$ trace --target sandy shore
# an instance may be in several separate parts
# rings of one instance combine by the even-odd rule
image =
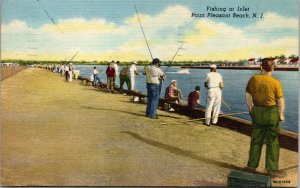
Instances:
[[[63,77],[46,70],[31,68],[18,73],[4,80],[1,84],[1,186],[28,186],[32,185],[41,186],[106,186],[127,185],[131,186],[152,185],[202,186],[209,185],[226,185],[228,175],[232,169],[240,169],[246,166],[248,155],[250,138],[236,132],[220,127],[207,127],[199,123],[191,122],[183,124],[174,124],[170,122],[188,120],[187,117],[159,110],[159,120],[145,118],[145,105],[131,102],[131,97],[118,94],[112,94],[100,91],[92,87],[84,86],[78,80],[71,83],[64,82]],[[287,150],[281,148],[280,161],[280,168],[289,168],[287,177],[278,180],[285,180],[291,183],[273,183],[273,186],[298,186],[298,153]],[[264,153],[258,170],[264,173]]]

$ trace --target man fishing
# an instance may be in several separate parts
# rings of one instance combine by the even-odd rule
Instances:
[[[135,60],[130,67],[129,71],[130,75],[131,90],[135,90],[135,75],[139,75],[136,65],[137,63]]]
[[[120,74],[120,88],[123,92],[123,86],[125,82],[129,91],[130,89],[131,91],[131,84],[129,74],[129,68],[127,64],[126,66],[121,69]]]
[[[106,70],[107,80],[107,90],[113,93],[114,93],[115,78],[116,76],[114,66],[114,62],[111,62],[108,66]]]
[[[284,171],[278,171],[279,151],[279,142],[278,137],[280,129],[280,121],[284,121],[284,111],[285,105],[283,92],[282,87],[280,81],[272,77],[272,72],[274,71],[275,65],[274,61],[268,58],[263,58],[261,66],[261,74],[254,75],[249,81],[246,88],[246,101],[252,120],[252,134],[250,147],[249,158],[247,166],[249,171],[255,171],[259,164],[261,154],[262,146],[266,140],[266,160],[265,167],[271,176],[276,177],[283,177],[286,175]]]
[[[69,66],[67,65],[65,65],[64,69],[66,82],[70,81],[69,80]]]
[[[182,94],[181,90],[177,88],[177,80],[172,80],[170,85],[166,88],[165,95],[165,99],[169,102],[174,102],[178,104],[180,100],[181,98],[182,100]]]
[[[93,84],[92,82],[93,86],[97,86],[99,82],[99,85],[101,83],[101,79],[99,77],[99,73],[100,73],[97,69],[97,67],[94,67],[93,72]]]
[[[218,118],[220,112],[222,97],[223,80],[221,74],[217,72],[217,67],[215,64],[211,64],[213,65],[210,65],[210,73],[208,73],[205,82],[204,86],[208,89],[207,94],[207,102],[205,114],[205,119],[206,117],[205,124],[210,127],[211,120],[212,118],[212,123],[213,125],[217,124]],[[211,119],[212,110],[213,112],[213,116]]]
[[[144,70],[145,70],[147,87],[147,99],[146,117],[158,119],[157,114],[157,109],[159,101],[159,91],[160,83],[159,79],[164,76],[164,75],[163,71],[159,68],[160,60],[157,58],[153,59],[153,60],[151,65],[146,66]]]
[[[191,108],[196,108],[200,103],[200,93],[201,87],[197,85],[195,88],[195,90],[189,93],[188,98],[188,106],[191,110]]]

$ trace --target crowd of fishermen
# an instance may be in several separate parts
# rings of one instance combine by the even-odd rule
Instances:
[[[246,99],[246,103],[249,109],[249,113],[252,119],[252,125],[253,129],[250,146],[249,158],[246,170],[254,173],[259,164],[263,144],[266,143],[266,160],[265,167],[269,174],[274,177],[283,177],[287,174],[283,171],[278,170],[279,152],[279,142],[278,138],[280,129],[280,121],[284,121],[284,111],[285,105],[283,92],[281,84],[279,80],[272,77],[272,73],[276,65],[272,59],[266,58],[261,60],[261,73],[253,76],[249,80],[245,90]],[[212,64],[204,82],[204,86],[207,90],[205,117],[205,126],[217,125],[222,101],[222,90],[224,86],[222,75],[217,72],[217,66]],[[146,76],[147,98],[146,117],[151,118],[158,119],[157,113],[157,109],[161,92],[162,83],[167,75],[160,68],[161,61],[155,57],[150,65],[145,66],[142,74]],[[129,66],[127,65],[119,71],[119,62],[112,61],[108,66],[106,70],[107,82],[107,91],[114,92],[116,78],[119,77],[120,83],[120,89],[122,92],[124,83],[127,83],[127,90],[135,91],[135,76],[140,74],[137,69],[135,61]],[[166,89],[165,94],[165,100],[169,102],[179,103],[182,97],[181,91],[177,86],[177,80],[172,80],[170,84]],[[47,68],[54,72],[60,73],[66,77],[66,81],[72,81],[72,77],[75,76],[75,68],[71,63],[68,65],[58,65],[48,66]],[[194,91],[190,92],[188,96],[188,108],[197,108],[200,103],[200,86],[196,86]],[[97,86],[102,83],[99,75],[101,71],[94,67],[91,78],[94,86]]]
[[[279,169],[278,165],[279,161],[279,140],[280,122],[285,120],[284,112],[285,106],[283,91],[280,81],[272,77],[272,73],[276,65],[272,59],[268,58],[261,59],[261,73],[251,77],[246,86],[245,93],[246,103],[249,109],[249,113],[252,119],[252,133],[248,163],[245,170],[251,172],[255,172],[259,164],[263,144],[266,143],[266,157],[265,168],[270,176],[282,178],[286,176],[285,171]],[[222,100],[222,90],[224,86],[222,76],[221,74],[217,72],[217,66],[212,64],[204,82],[207,92],[206,100],[205,123],[208,126],[217,124]],[[156,113],[159,97],[161,90],[161,84],[166,74],[160,69],[160,59],[154,58],[152,64],[145,67],[145,72],[147,80],[147,93],[148,101],[146,111],[146,116],[150,118],[158,118]],[[176,86],[176,80],[172,80],[165,93],[165,98],[174,101],[178,101],[180,98],[181,92]],[[189,94],[188,104],[191,108],[196,107],[200,100],[199,95],[200,86],[196,86],[195,90]]]
[[[76,67],[73,63],[69,63],[67,64],[57,64],[43,65],[39,65],[38,67],[50,70],[50,71],[61,74],[63,76],[65,76],[65,80],[68,82],[72,82],[73,78],[76,79],[78,79],[80,72]]]
[[[139,74],[138,70],[136,66],[138,62],[132,62],[132,64],[130,65],[125,65],[119,72],[119,66],[120,62],[118,61],[112,61],[107,67],[105,73],[107,77],[107,90],[113,93],[116,91],[114,90],[116,83],[116,79],[119,78],[120,84],[120,89],[122,92],[125,82],[127,86],[127,90],[134,91],[135,89],[135,76]],[[90,78],[93,84],[93,86],[97,87],[99,85],[103,84],[103,83],[100,78],[101,70],[97,70],[97,67],[94,67],[92,74]]]

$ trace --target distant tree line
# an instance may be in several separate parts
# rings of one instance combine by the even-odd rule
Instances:
[[[211,64],[213,63],[217,64],[222,63],[232,63],[232,61],[195,61],[189,60],[191,61],[173,61],[175,62],[167,61],[162,61],[162,65],[169,65],[174,66],[189,65],[207,64]],[[67,64],[71,62],[67,61],[46,61],[26,60],[13,60],[7,59],[9,60],[2,60],[1,63],[8,63],[10,62],[17,63],[21,65],[25,65],[42,64]],[[109,61],[72,61],[73,64],[82,65],[107,65],[111,62]],[[150,61],[138,61],[136,62],[140,65],[146,65],[150,63]],[[132,61],[128,62],[120,62],[121,65],[127,65],[132,64]],[[247,60],[239,60],[241,61],[236,61],[239,62],[244,62]]]
[[[247,62],[247,59],[241,59],[237,61],[229,61],[225,60],[221,61],[194,61],[190,60],[186,61],[172,61],[174,62],[168,61],[162,61],[162,65],[173,66],[191,65],[212,64],[225,64],[240,63]],[[67,64],[71,62],[69,61],[47,61],[27,60],[22,60],[9,59],[5,60],[1,60],[1,63],[7,63],[11,62],[20,64],[21,65],[45,64]],[[73,64],[82,65],[107,65],[111,62],[109,61],[95,61],[97,60],[91,61],[87,61],[81,60],[83,61],[72,61]],[[278,56],[274,56],[273,58],[287,59],[288,58],[290,59],[300,57],[295,55],[291,55],[287,57],[284,55],[280,55]],[[138,65],[146,65],[150,63],[150,61],[137,61]],[[132,63],[132,61],[128,62],[120,62],[120,65],[128,65]]]

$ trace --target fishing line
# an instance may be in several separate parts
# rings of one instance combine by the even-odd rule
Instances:
[[[137,8],[134,2],[135,9],[138,19],[142,32],[147,46],[148,48],[148,50],[150,54],[152,61],[153,59],[153,58],[149,45],[147,40],[146,37],[142,24],[140,20]]]
[[[51,21],[57,28],[62,34],[64,32],[59,28],[57,24],[54,20],[50,15],[47,10],[44,6],[40,0],[36,0],[40,5],[46,14],[47,16]]]

